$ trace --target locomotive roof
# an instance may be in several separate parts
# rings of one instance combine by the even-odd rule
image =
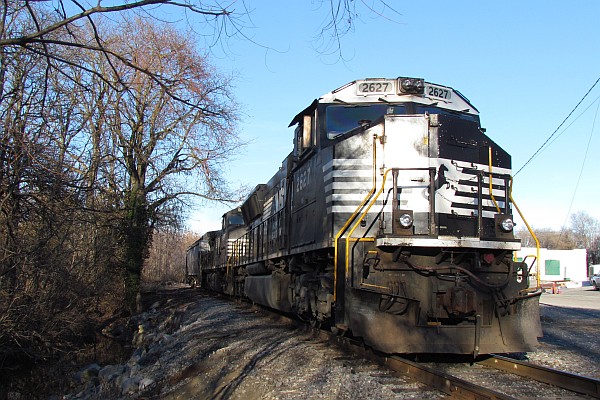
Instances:
[[[358,104],[389,103],[393,104],[411,102],[440,107],[446,109],[475,115],[479,114],[478,110],[471,104],[469,100],[458,91],[450,87],[427,82],[419,78],[412,78],[400,77],[391,79],[387,78],[369,78],[353,81],[325,94],[311,103],[311,105],[295,116],[289,126],[293,126],[301,121],[303,115],[311,114],[319,103],[342,104]]]

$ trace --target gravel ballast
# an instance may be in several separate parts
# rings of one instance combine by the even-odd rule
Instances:
[[[285,320],[268,315],[244,303],[238,303],[199,292],[191,296],[190,289],[165,291],[145,312],[135,318],[134,349],[128,362],[122,365],[89,366],[76,374],[71,392],[63,397],[70,399],[80,398],[211,399],[362,399],[372,398],[403,399],[443,398],[443,394],[408,378],[394,376],[378,365],[347,353],[298,329]],[[531,362],[600,379],[598,361],[600,355],[593,344],[600,330],[600,310],[566,307],[545,302],[546,298],[557,302],[555,295],[543,294],[541,311],[544,334],[537,351],[527,355]]]

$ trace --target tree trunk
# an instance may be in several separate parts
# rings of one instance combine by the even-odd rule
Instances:
[[[141,311],[141,306],[139,297],[140,291],[140,279],[142,268],[144,261],[147,256],[151,237],[150,236],[148,204],[143,189],[136,189],[127,195],[125,205],[127,214],[124,222],[123,237],[123,241],[125,272],[124,280],[125,286],[125,305],[128,312],[132,315]]]

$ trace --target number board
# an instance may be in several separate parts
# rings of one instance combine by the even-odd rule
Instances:
[[[425,86],[425,95],[428,97],[450,101],[451,99],[452,89],[433,85],[426,83]]]
[[[396,94],[396,80],[388,80],[382,79],[380,80],[361,80],[357,81],[356,85],[357,95],[375,95]]]

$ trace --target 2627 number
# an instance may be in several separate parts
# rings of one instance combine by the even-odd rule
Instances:
[[[392,83],[388,81],[383,81],[367,82],[363,81],[358,84],[358,93],[371,94],[379,94],[392,93],[394,88]]]
[[[451,92],[447,89],[442,88],[433,86],[428,86],[427,89],[427,95],[431,97],[435,97],[443,99],[450,99],[451,95]]]

